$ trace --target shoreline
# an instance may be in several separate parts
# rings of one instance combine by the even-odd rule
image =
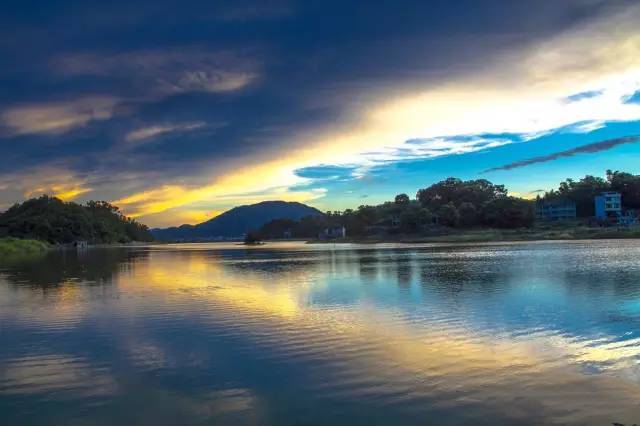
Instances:
[[[534,229],[501,230],[497,229],[480,229],[461,231],[456,231],[444,234],[433,235],[407,234],[401,234],[382,236],[349,237],[342,239],[321,240],[317,239],[306,241],[310,244],[339,243],[370,244],[391,243],[406,244],[429,243],[462,243],[536,241],[581,240],[626,239],[640,239],[640,228],[626,229],[587,228],[551,229]]]
[[[476,229],[462,230],[452,229],[442,233],[434,234],[395,234],[383,236],[378,235],[325,240],[297,238],[287,239],[275,239],[265,240],[258,244],[246,244],[240,241],[235,241],[236,245],[249,247],[256,246],[266,246],[271,242],[300,242],[308,244],[413,244],[436,243],[479,243],[522,242],[621,239],[640,239],[640,227],[628,228],[597,228],[575,227],[569,228],[553,227],[509,230],[501,229]],[[175,244],[212,243],[207,241],[189,242],[168,242],[164,241],[90,244],[82,248],[78,248],[67,245],[53,245],[37,240],[6,237],[0,239],[0,255],[8,258],[27,257],[44,254],[51,251],[64,250],[84,250],[94,248],[122,248],[161,244]]]
[[[4,259],[13,259],[44,255],[54,247],[45,242],[33,239],[23,239],[11,237],[0,238],[0,256]]]
[[[81,251],[96,248],[119,248],[143,246],[151,244],[160,244],[163,242],[145,242],[135,241],[124,243],[107,243],[89,244],[83,247],[77,247],[71,244],[53,244],[43,241],[35,239],[11,237],[0,237],[0,257],[11,259],[20,258],[25,258],[43,255],[50,252],[57,251]]]

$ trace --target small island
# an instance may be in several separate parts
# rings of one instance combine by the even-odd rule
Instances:
[[[261,245],[265,244],[261,241],[261,239],[260,235],[254,232],[250,232],[245,235],[243,242],[244,245],[254,246],[255,245]]]

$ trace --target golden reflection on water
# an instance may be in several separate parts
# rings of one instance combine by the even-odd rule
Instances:
[[[118,276],[118,287],[133,292],[144,282],[144,291],[197,304],[213,305],[212,314],[217,317],[222,307],[225,315],[233,315],[234,323],[251,337],[256,318],[285,344],[288,339],[304,347],[306,356],[341,356],[352,352],[358,356],[347,356],[349,368],[363,379],[381,381],[379,391],[392,393],[400,388],[409,398],[435,391],[450,396],[439,403],[454,406],[461,395],[473,401],[486,401],[517,416],[532,408],[548,412],[561,422],[585,422],[580,424],[599,424],[612,418],[618,421],[640,419],[640,388],[637,383],[619,375],[591,375],[581,370],[580,363],[612,363],[628,359],[634,369],[640,350],[637,339],[624,342],[575,341],[552,332],[534,333],[527,338],[513,339],[478,334],[464,327],[464,323],[410,322],[390,309],[363,303],[346,308],[319,306],[308,303],[312,286],[322,286],[322,282],[313,279],[321,265],[312,264],[303,268],[257,271],[233,262],[224,262],[205,252],[192,251],[175,256],[156,254],[133,266],[131,273]]]
[[[265,277],[246,269],[238,273],[225,268],[215,259],[198,252],[177,256],[167,256],[163,255],[153,256],[147,261],[136,263],[131,274],[124,274],[117,277],[119,288],[128,292],[144,291],[156,294],[160,292],[168,298],[224,301],[240,310],[261,311],[275,316],[292,317],[300,312],[300,292],[304,290],[303,286],[296,287],[298,291],[294,293],[292,289],[282,283],[304,282],[304,271],[290,273],[276,281],[266,282]],[[140,287],[140,282],[144,282],[144,288]]]
[[[82,320],[109,308],[112,297],[117,315],[136,317],[151,314],[160,319],[192,314],[204,331],[215,325],[249,341],[257,354],[267,353],[283,361],[302,357],[323,366],[321,371],[309,371],[309,392],[343,398],[375,398],[376,404],[407,404],[407,409],[419,411],[425,406],[459,410],[475,404],[517,421],[540,419],[540,423],[609,424],[614,421],[631,424],[640,420],[640,392],[638,366],[640,339],[620,341],[605,335],[589,339],[572,337],[552,328],[532,330],[517,337],[505,333],[477,330],[463,311],[442,316],[411,316],[394,306],[363,296],[347,303],[318,303],[313,297],[327,289],[342,266],[352,272],[360,270],[348,260],[337,261],[335,257],[277,257],[225,256],[216,251],[163,248],[132,259],[114,269],[109,287],[86,287],[76,279],[64,279],[34,299],[25,295],[35,290],[16,287],[12,293],[0,287],[0,300],[12,298],[25,302],[12,312],[0,313],[0,320],[10,318],[44,328],[65,329],[78,325]],[[97,367],[85,357],[59,353],[43,353],[11,359],[0,368],[0,395],[52,393],[75,396],[87,394],[114,395],[121,389],[108,368]],[[206,418],[231,412],[253,417],[259,423],[254,410],[259,397],[249,389],[235,388],[209,390],[203,395],[167,395],[157,391],[158,400],[166,399],[168,404],[180,404],[185,413]],[[140,371],[155,371],[162,368],[181,368],[171,363],[162,341],[131,330],[121,349]]]
[[[44,328],[71,328],[77,325],[87,315],[89,307],[84,302],[87,298],[90,291],[82,286],[76,281],[70,279],[59,282],[55,288],[47,291],[40,289],[26,289],[22,288],[14,289],[10,292],[5,288],[4,292],[0,290],[0,300],[10,299],[9,294],[13,293],[11,298],[21,301],[19,305],[7,305],[4,310],[0,309],[0,322],[5,315],[10,315],[17,319],[36,324]],[[0,286],[6,286],[6,282],[0,277]],[[43,305],[47,308],[42,309]]]

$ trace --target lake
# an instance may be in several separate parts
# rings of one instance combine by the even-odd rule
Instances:
[[[424,424],[443,425],[640,424],[640,242],[609,240],[499,244],[376,245],[275,243],[252,248],[230,244],[191,244],[53,252],[40,259],[0,264],[0,425],[381,425]]]

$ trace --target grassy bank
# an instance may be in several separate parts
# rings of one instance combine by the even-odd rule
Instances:
[[[420,237],[417,239],[428,242],[481,242],[504,241],[529,241],[562,240],[601,239],[617,239],[640,238],[640,230],[626,230],[591,228],[575,228],[555,230],[554,229],[548,230],[531,228],[533,229],[503,230],[490,229],[486,230],[471,230],[444,235]]]
[[[21,239],[9,237],[4,238],[0,238],[0,257],[4,258],[9,257],[18,257],[42,254],[47,251],[50,247],[47,243],[41,241],[28,239]]]
[[[606,239],[619,239],[640,238],[640,227],[623,229],[609,228],[594,228],[583,226],[565,226],[549,225],[530,228],[516,229],[470,229],[466,230],[450,229],[437,234],[404,234],[348,238],[339,242],[364,243],[423,243],[436,242],[441,243],[450,242],[454,243],[475,242],[537,241],[554,240]]]

